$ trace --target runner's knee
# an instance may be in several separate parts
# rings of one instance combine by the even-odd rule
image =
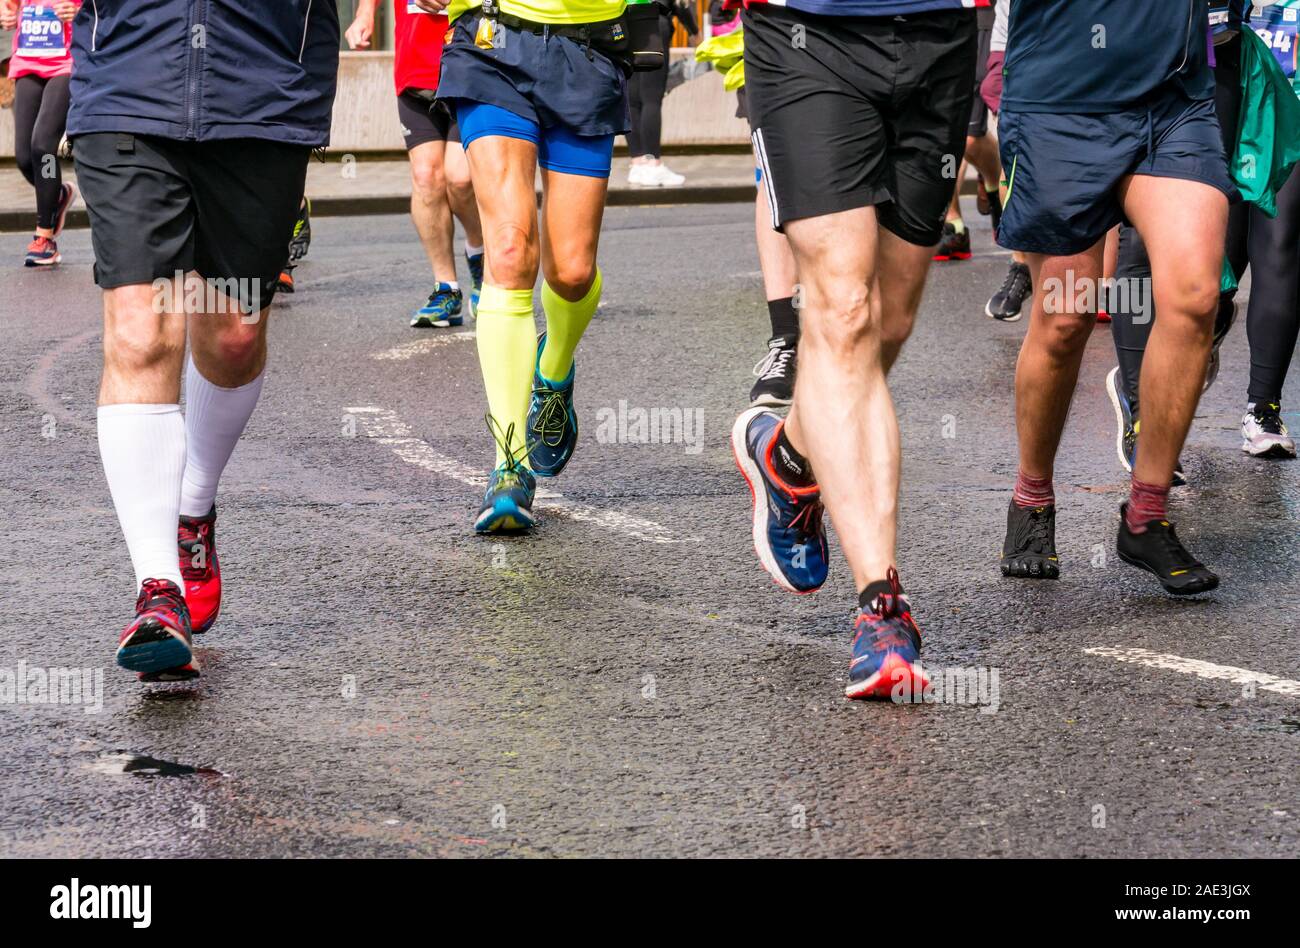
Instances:
[[[411,163],[412,184],[418,196],[427,203],[435,201],[437,197],[445,192],[447,181],[443,166],[440,162],[428,161],[420,161]]]
[[[865,284],[854,281],[846,286],[811,288],[808,294],[802,328],[803,336],[815,345],[819,343],[837,351],[854,349],[870,339],[880,340],[881,327],[872,312],[870,292]]]
[[[532,283],[536,276],[539,256],[535,232],[513,223],[500,224],[491,230],[488,242],[488,253],[493,281],[499,285],[513,285],[517,283]]]
[[[103,340],[105,365],[125,374],[143,373],[180,357],[184,349],[184,333],[169,332],[168,321],[184,319],[176,316],[157,317],[138,313],[136,317],[112,318],[106,320]]]
[[[553,261],[546,268],[545,280],[553,291],[562,298],[572,301],[581,300],[589,291],[595,279],[595,263],[589,260],[573,261]]]

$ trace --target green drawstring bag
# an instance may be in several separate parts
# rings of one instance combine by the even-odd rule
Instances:
[[[711,62],[718,71],[724,73],[724,91],[733,91],[744,86],[743,40],[743,27],[739,27],[728,33],[707,39],[696,48],[695,57],[698,62]]]
[[[1231,172],[1244,201],[1253,203],[1270,218],[1276,217],[1276,194],[1288,179],[1293,166],[1300,162],[1300,99],[1269,48],[1253,29],[1243,28],[1242,33],[1242,103]],[[1237,289],[1237,278],[1225,257],[1220,288],[1225,292]]]

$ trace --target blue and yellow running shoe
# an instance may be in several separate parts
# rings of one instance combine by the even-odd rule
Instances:
[[[453,289],[449,284],[440,282],[423,306],[415,312],[410,323],[412,328],[448,327],[459,326],[463,324],[462,306],[463,296],[459,289]]]
[[[920,633],[910,613],[910,605],[899,584],[896,570],[891,567],[888,572],[889,591],[877,594],[866,608],[860,609],[855,621],[848,684],[844,692],[848,699],[890,699],[898,686],[908,702],[923,694],[929,683],[919,663],[921,644]]]
[[[535,494],[535,477],[516,453],[524,450],[510,447],[515,432],[513,422],[503,433],[495,418],[488,414],[486,418],[489,430],[505,452],[506,460],[495,468],[490,476],[483,503],[475,522],[475,531],[480,534],[528,530],[536,525],[531,509]]]
[[[484,255],[482,251],[475,255],[466,254],[466,259],[471,277],[470,308],[471,315],[477,317],[477,308],[483,283],[484,273]]]
[[[538,476],[551,477],[559,475],[570,459],[576,446],[578,434],[578,423],[573,404],[573,390],[577,363],[571,366],[567,379],[560,383],[555,383],[543,378],[540,372],[540,358],[545,345],[546,333],[542,333],[538,341],[532,394],[528,416],[529,443],[528,456],[532,469]]]
[[[808,593],[822,587],[828,576],[828,546],[823,520],[824,511],[818,486],[797,487],[784,483],[773,467],[771,453],[783,422],[779,416],[760,406],[742,412],[733,426],[732,444],[735,461],[751,490],[753,501],[752,533],[755,549],[764,567],[778,585],[795,593]]]

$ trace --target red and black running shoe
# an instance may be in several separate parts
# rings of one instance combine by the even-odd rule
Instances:
[[[215,622],[220,611],[222,587],[219,563],[216,550],[215,531],[216,512],[214,507],[203,517],[180,516],[178,531],[178,548],[181,572],[185,583],[184,595],[190,614],[193,634],[201,634],[209,630]]]
[[[861,609],[856,619],[846,697],[852,699],[891,699],[897,686],[910,702],[929,688],[929,682],[920,666],[921,636],[911,614],[908,599],[902,593],[896,570],[891,567],[887,577],[891,590],[877,594],[867,608]]]
[[[136,605],[136,618],[122,633],[116,655],[117,665],[138,672],[142,681],[181,680],[197,677],[199,673],[197,663],[193,656],[190,617],[182,591],[170,580],[150,579],[144,580]]]
[[[965,228],[959,231],[952,221],[944,223],[941,240],[933,255],[933,260],[942,262],[968,260],[972,257],[971,243],[969,230]]]

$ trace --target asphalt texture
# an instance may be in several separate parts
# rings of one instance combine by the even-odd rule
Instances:
[[[491,453],[472,329],[412,331],[406,322],[431,285],[410,221],[400,216],[321,219],[295,295],[275,303],[271,365],[261,404],[222,482],[218,539],[227,598],[219,624],[198,641],[206,674],[194,684],[143,685],[111,662],[133,602],[132,574],[99,464],[94,424],[101,319],[87,232],[67,232],[57,272],[23,270],[24,236],[0,236],[0,665],[103,671],[103,707],[0,703],[0,856],[300,856],[517,855],[1272,856],[1300,854],[1300,656],[1297,644],[1300,465],[1247,459],[1238,450],[1248,360],[1244,324],[1225,343],[1221,378],[1204,399],[1184,458],[1191,486],[1176,491],[1172,510],[1184,540],[1224,578],[1220,591],[1194,601],[1175,601],[1112,552],[1124,484],[1103,377],[1114,361],[1105,326],[1091,340],[1058,468],[1060,582],[1002,579],[997,560],[1015,461],[1011,382],[1024,324],[997,324],[982,313],[1007,264],[976,217],[976,259],[935,266],[913,338],[891,379],[905,439],[899,566],[923,633],[928,666],[998,673],[997,703],[892,705],[843,700],[855,589],[836,547],[829,584],[815,596],[787,596],[763,574],[749,542],[750,496],[729,455],[729,425],[742,408],[768,332],[748,204],[610,209],[602,240],[605,301],[578,353],[579,448],[529,538],[479,538],[470,529]],[[702,418],[702,440],[659,443],[616,435],[620,401],[626,418],[656,407]],[[1268,688],[1189,669],[1245,668]]]

